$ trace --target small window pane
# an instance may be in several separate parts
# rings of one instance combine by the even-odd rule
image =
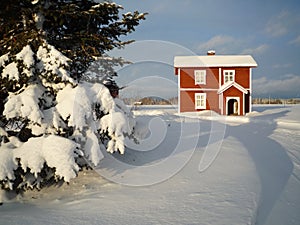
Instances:
[[[195,70],[194,73],[195,85],[200,84],[206,84],[206,71],[204,70]]]
[[[233,70],[225,70],[223,71],[224,77],[224,83],[229,82],[231,82],[235,80],[235,71]]]
[[[196,93],[195,96],[195,108],[198,109],[206,109],[206,94],[204,93]]]

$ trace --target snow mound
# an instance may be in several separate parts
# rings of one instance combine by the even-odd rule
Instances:
[[[220,153],[212,165],[205,171],[199,174],[199,163],[207,146],[207,133],[211,132],[211,122],[207,120],[200,121],[201,129],[192,135],[199,136],[199,141],[191,158],[184,167],[173,176],[162,182],[155,185],[139,187],[122,186],[111,182],[98,176],[94,170],[83,171],[76,179],[71,180],[70,185],[54,186],[38,191],[34,190],[26,192],[20,199],[23,203],[15,202],[1,206],[0,215],[0,224],[21,223],[36,224],[42,221],[48,224],[76,224],[81,222],[103,224],[134,224],[138,222],[142,224],[176,224],[255,224],[259,225],[274,224],[299,224],[300,191],[299,187],[300,167],[300,128],[296,131],[276,126],[268,121],[281,122],[299,120],[299,106],[293,106],[276,112],[258,111],[260,115],[250,118],[249,122],[235,126],[228,125],[222,143]],[[128,149],[124,162],[137,166],[146,167],[150,162],[153,167],[157,161],[164,162],[165,154],[172,149],[171,143],[176,143],[178,138],[176,131],[180,124],[180,120],[175,119],[175,114],[166,113],[162,118],[169,122],[168,134],[165,138],[165,145],[161,145],[154,151],[146,151],[142,152]],[[117,175],[126,180],[129,176],[139,177],[133,166],[125,170],[114,165],[108,157],[104,170],[111,170],[113,177]],[[157,173],[151,173],[155,171],[149,165],[149,174],[144,173],[140,176],[157,176],[166,172],[160,169]],[[152,116],[139,116],[136,121],[147,123]],[[189,142],[191,133],[183,132],[180,138]],[[189,122],[199,124],[198,118],[189,119]],[[216,142],[208,142],[209,148],[214,148]],[[182,145],[182,152],[186,151],[186,145]],[[182,154],[175,154],[176,158],[180,158]],[[174,164],[179,162],[174,160]]]
[[[183,112],[178,115],[188,117],[195,118],[200,118],[198,117],[207,118],[219,117],[221,116],[217,113],[211,110],[202,110],[204,111],[192,112]]]
[[[149,115],[153,116],[158,115],[163,115],[166,113],[162,110],[137,110],[133,111],[133,112],[135,116],[147,115],[151,116]]]

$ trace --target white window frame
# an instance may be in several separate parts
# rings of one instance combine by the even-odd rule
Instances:
[[[195,93],[195,109],[206,109],[206,93]]]
[[[223,72],[224,84],[228,82],[235,81],[235,70],[224,70]]]
[[[206,70],[195,70],[194,73],[195,85],[202,84],[206,84]]]

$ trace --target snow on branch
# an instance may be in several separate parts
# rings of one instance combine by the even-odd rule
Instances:
[[[29,171],[35,176],[36,180],[40,175],[45,164],[49,167],[55,169],[55,175],[57,179],[64,179],[64,181],[69,182],[71,178],[75,178],[80,168],[75,161],[75,157],[83,154],[79,149],[79,145],[72,140],[54,135],[51,135],[43,137],[31,138],[28,142],[22,143],[21,142],[16,146],[9,142],[1,146],[0,157],[0,180],[4,183],[4,187],[8,189],[13,189],[12,185],[15,178],[14,172],[18,167],[18,162],[25,173]],[[33,188],[32,184],[39,185],[37,179],[34,183],[32,178],[31,181],[25,181],[26,177],[23,177],[25,183]]]
[[[32,138],[27,142],[23,144],[18,148],[14,149],[14,157],[20,159],[20,163],[23,170],[25,171],[28,169],[37,177],[41,171],[45,163],[51,168],[55,168],[55,174],[61,179],[63,179],[68,182],[73,178],[75,178],[78,171],[79,171],[79,167],[76,163],[74,157],[83,153],[78,149],[78,144],[66,138],[61,137],[53,135],[48,135],[50,136],[42,137]]]
[[[19,78],[19,72],[17,67],[17,63],[15,62],[13,62],[9,64],[3,69],[2,74],[2,78],[8,77],[9,80],[17,80],[18,82]]]
[[[4,66],[5,62],[9,60],[9,53],[7,53],[1,56],[0,57],[0,66]]]
[[[16,59],[19,60],[23,61],[25,66],[29,69],[29,68],[33,66],[35,62],[34,58],[34,54],[30,46],[29,45],[25,46],[17,55],[16,53]]]
[[[55,77],[60,77],[62,81],[73,83],[76,83],[74,79],[72,78],[71,77],[67,69],[69,66],[70,60],[69,58],[65,56],[53,46],[46,43],[45,43],[41,46],[40,46],[37,52],[37,57],[39,61],[38,68],[40,70],[41,74],[44,78],[55,75]],[[50,86],[54,87],[54,85],[48,82],[48,81],[44,79],[42,80],[45,86]]]
[[[34,85],[30,85],[23,89],[17,93],[9,93],[8,99],[5,105],[3,115],[5,115],[7,119],[19,118],[23,118],[28,119],[33,122],[36,123],[41,124],[42,118],[43,118],[43,114],[40,109],[39,104],[39,100],[41,97],[44,91],[41,87],[36,84]]]
[[[8,189],[12,189],[13,182],[10,181],[15,179],[14,170],[16,170],[18,166],[16,161],[15,161],[13,156],[13,152],[9,145],[5,145],[7,146],[1,146],[0,157],[0,181],[6,181],[6,185],[4,187]]]

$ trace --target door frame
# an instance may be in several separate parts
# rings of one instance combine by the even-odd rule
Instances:
[[[226,97],[226,115],[228,115],[228,104],[229,100],[233,100],[232,99],[237,101],[238,107],[238,115],[240,115],[240,97]]]

